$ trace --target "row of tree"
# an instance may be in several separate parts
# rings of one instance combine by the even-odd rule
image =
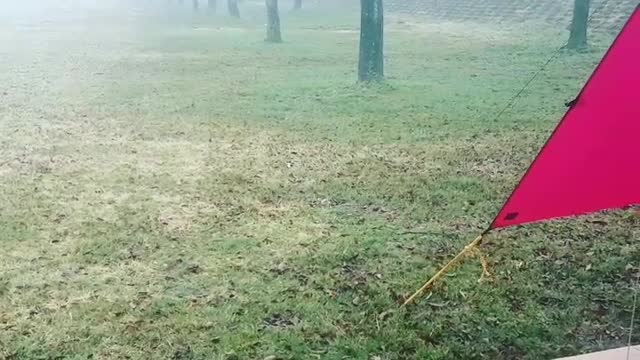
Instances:
[[[230,16],[236,17],[240,17],[240,14],[238,4],[238,0],[227,0],[227,5]],[[207,0],[207,7],[210,13],[217,13],[218,2],[217,0]],[[195,11],[199,11],[200,7],[200,0],[192,0],[192,6]],[[184,4],[184,0],[178,0],[178,4]],[[170,4],[173,0],[168,0]]]
[[[383,0],[361,0],[361,21],[359,50],[358,77],[359,81],[363,82],[382,81],[384,77],[384,19]],[[574,11],[567,48],[572,49],[580,49],[587,46],[587,31],[590,8],[590,0],[574,0]],[[275,43],[282,42],[278,0],[265,0],[267,14],[266,41]],[[238,0],[226,0],[230,16],[240,17],[238,5]],[[208,0],[208,7],[215,12],[217,5],[217,0]],[[295,0],[293,9],[300,9],[302,5],[302,0]],[[199,0],[193,0],[193,5],[196,10],[199,6]]]
[[[227,0],[227,5],[228,11],[230,16],[236,17],[240,17],[240,12],[238,4],[240,2],[237,0]],[[217,12],[218,4],[218,0],[207,0],[207,7],[209,12],[214,14]],[[298,10],[302,9],[302,0],[294,0],[293,10]],[[195,11],[199,11],[200,7],[200,0],[192,0],[192,6]],[[177,1],[181,4],[183,4],[184,0]]]

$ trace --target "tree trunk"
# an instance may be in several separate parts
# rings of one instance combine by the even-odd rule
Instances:
[[[215,14],[217,10],[217,0],[208,0],[208,10],[211,14]]]
[[[294,6],[293,8],[294,10],[298,10],[302,9],[302,0],[295,0],[294,2]]]
[[[278,4],[278,0],[266,0],[267,16],[267,28],[266,41],[276,43],[282,42],[280,26],[280,22]]]
[[[196,10],[196,13],[199,9],[199,0],[192,0],[192,5],[195,12]]]
[[[359,66],[358,77],[361,82],[379,81],[383,80],[384,76],[383,41],[384,27],[383,0],[361,0],[361,26],[360,43]]]
[[[581,49],[587,47],[587,34],[590,4],[590,0],[575,0],[573,18],[571,26],[570,35],[567,45],[567,48],[572,49]]]
[[[240,14],[238,6],[238,0],[228,0],[228,4],[229,14],[234,17],[240,17]]]

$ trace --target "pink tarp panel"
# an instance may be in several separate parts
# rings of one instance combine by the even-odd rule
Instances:
[[[537,157],[492,224],[491,229],[502,228],[522,224],[631,206],[640,204],[640,10],[636,10],[576,100]]]

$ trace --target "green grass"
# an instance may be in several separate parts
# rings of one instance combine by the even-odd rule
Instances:
[[[425,24],[392,18],[387,29],[387,84],[367,87],[356,84],[357,18],[349,14],[334,18],[309,12],[283,16],[285,44],[264,44],[262,28],[249,21],[186,16],[167,21],[160,15],[134,21],[117,13],[23,27],[0,26],[0,53],[8,69],[0,73],[0,358],[15,359],[262,359],[272,355],[284,359],[543,359],[626,344],[632,301],[631,285],[638,261],[638,217],[630,211],[525,227],[493,234],[484,248],[492,265],[494,281],[478,284],[479,262],[471,259],[419,304],[400,311],[397,303],[485,228],[564,111],[563,103],[575,95],[612,38],[597,37],[589,53],[563,53],[498,121],[495,115],[565,38],[564,32],[535,27],[445,23]]]

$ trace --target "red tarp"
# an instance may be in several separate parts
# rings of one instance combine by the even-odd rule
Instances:
[[[579,95],[575,104],[569,110],[537,157],[492,224],[491,229],[502,228],[527,223],[626,207],[640,204],[640,10],[636,10]]]

